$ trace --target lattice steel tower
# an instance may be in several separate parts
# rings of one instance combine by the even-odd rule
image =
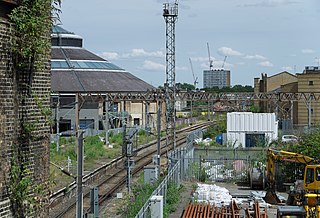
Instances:
[[[169,146],[172,142],[175,150],[176,146],[175,134],[176,136],[175,127],[175,94],[176,90],[175,77],[175,23],[177,22],[178,14],[178,1],[176,0],[175,3],[163,3],[163,16],[165,20],[166,24],[166,82],[165,86],[166,94],[166,122],[167,120],[166,129],[167,136],[166,139],[166,146]]]

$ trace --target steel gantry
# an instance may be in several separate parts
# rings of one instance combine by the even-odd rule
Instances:
[[[320,101],[320,92],[271,92],[257,93],[249,92],[247,93],[243,92],[233,93],[220,93],[198,92],[181,92],[177,91],[174,96],[184,101],[209,101],[213,102],[220,101],[275,101],[283,102],[294,101],[302,101],[309,102]],[[130,92],[109,92],[105,93],[93,92],[79,93],[80,101],[81,103],[87,98],[97,101],[119,102],[120,101],[132,101],[155,102],[165,102],[167,98],[172,99],[174,95],[174,93],[167,94],[164,90],[160,89],[156,89],[154,90]],[[61,96],[61,94],[52,94],[52,97]],[[75,93],[66,93],[62,95],[75,95]]]
[[[175,94],[176,90],[175,77],[175,24],[178,18],[178,3],[176,0],[175,3],[163,3],[163,16],[166,23],[166,81],[165,85],[166,99],[166,122],[167,120],[166,129],[167,136],[166,141],[166,147],[173,142],[174,150],[176,146],[175,137]]]

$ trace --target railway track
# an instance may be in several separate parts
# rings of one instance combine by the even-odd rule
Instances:
[[[84,176],[83,180],[84,188],[83,187],[84,195],[84,214],[90,206],[90,187],[95,186],[99,188],[99,204],[101,204],[113,194],[118,189],[126,183],[126,176],[127,174],[125,166],[125,157],[121,156],[95,170]],[[76,184],[74,182],[69,185],[69,192],[67,193],[66,187],[54,193],[50,196],[50,217],[54,218],[67,217],[75,217],[76,205]],[[133,169],[133,175],[139,173],[144,167],[152,162],[152,156],[157,153],[157,141],[153,141],[136,149],[136,154],[133,158],[135,165]],[[183,146],[186,142],[185,133],[201,128],[206,127],[213,122],[206,122],[188,127],[177,131],[176,148]],[[161,138],[161,154],[162,158],[168,151],[173,150],[172,145],[168,147],[165,146],[165,138]]]

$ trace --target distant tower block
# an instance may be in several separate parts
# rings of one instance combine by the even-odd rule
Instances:
[[[177,1],[174,3],[164,3],[163,8],[163,14],[166,24],[166,82],[165,86],[166,94],[166,119],[167,123],[166,130],[167,135],[166,142],[166,146],[170,145],[173,141],[174,148],[176,147],[175,136],[175,94],[176,90],[175,77],[175,23],[177,22],[178,14],[178,5]]]

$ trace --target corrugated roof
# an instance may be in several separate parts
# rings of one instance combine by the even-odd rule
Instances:
[[[51,88],[53,92],[125,92],[146,91],[156,88],[140,79],[127,72],[93,71],[72,71],[68,70],[64,71],[55,71],[57,70],[51,72]]]
[[[106,60],[92,53],[85,49],[81,48],[63,48],[59,47],[57,48],[53,47],[51,53],[51,59],[65,59],[65,57],[62,51],[62,48],[66,54],[67,57],[71,60],[95,60],[102,61]]]

